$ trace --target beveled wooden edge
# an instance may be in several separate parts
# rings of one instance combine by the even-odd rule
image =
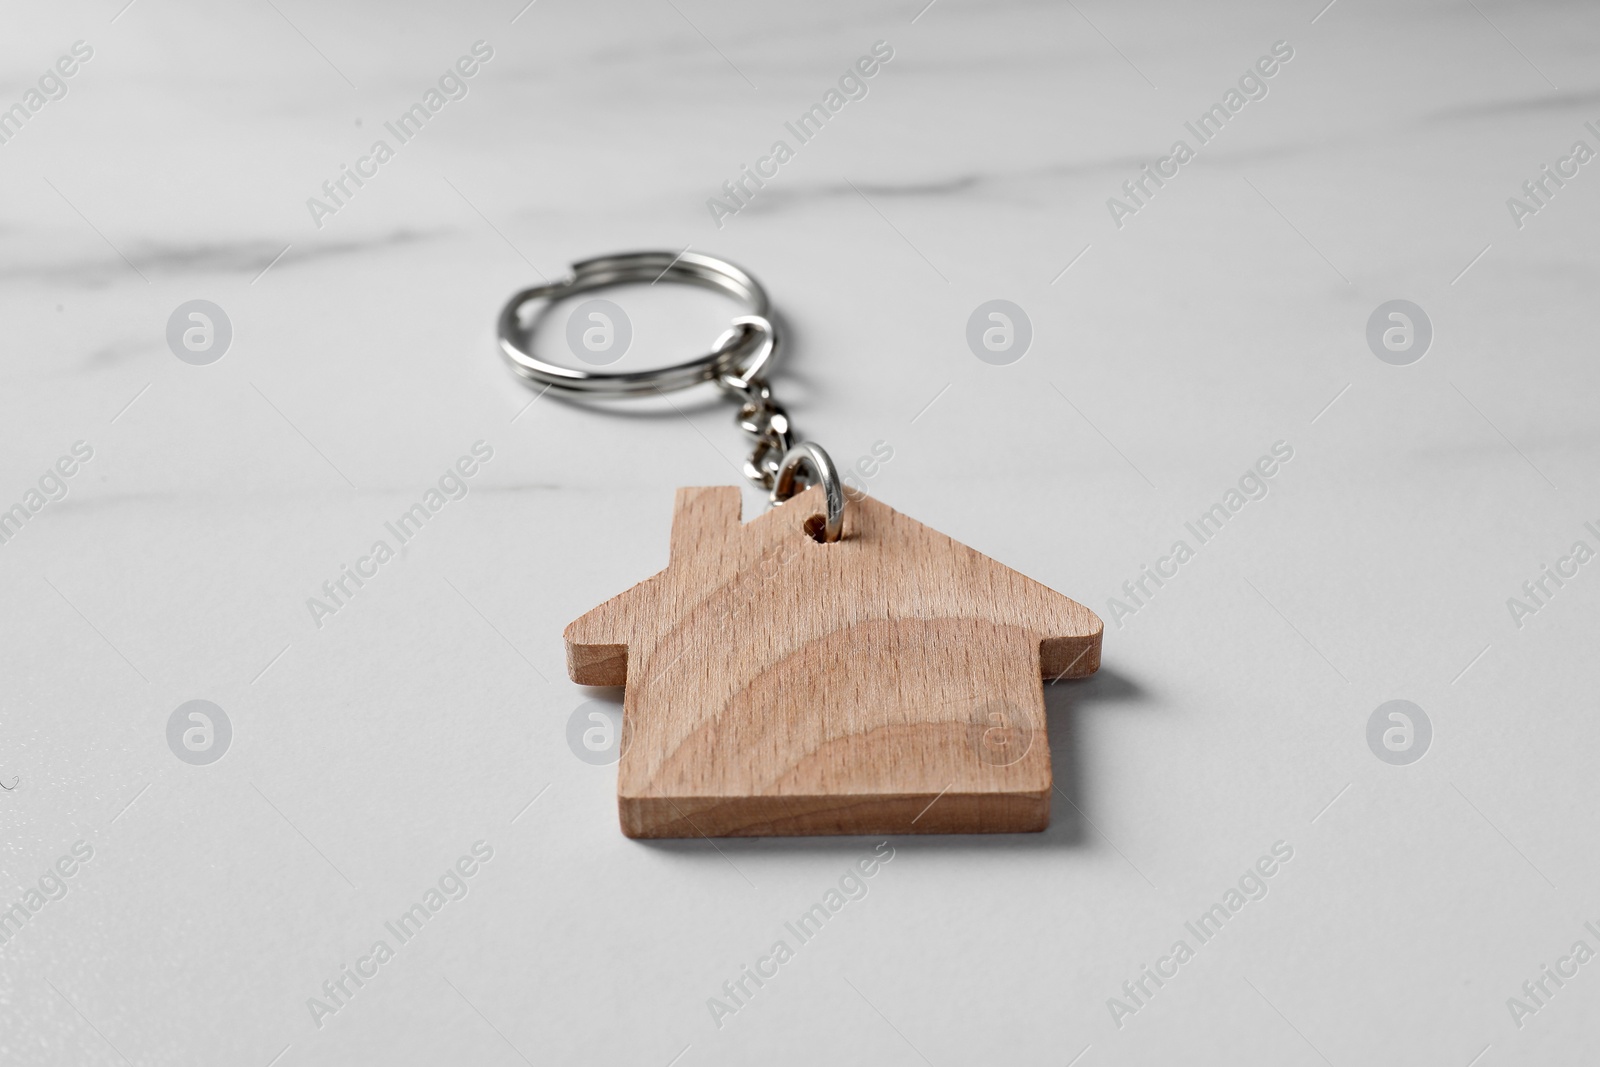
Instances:
[[[623,833],[630,838],[659,839],[706,837],[737,837],[1005,833],[1041,832],[1050,826],[1050,787],[1038,791],[1020,792],[918,793],[889,796],[837,794],[751,797],[619,796],[619,812]]]
[[[574,683],[590,686],[621,686],[626,685],[628,649],[627,644],[585,644],[574,642],[569,636],[565,643],[568,675]]]

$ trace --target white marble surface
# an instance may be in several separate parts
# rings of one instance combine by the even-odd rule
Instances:
[[[1578,3],[1107,4],[714,5],[710,3],[346,5],[12,4],[0,35],[6,107],[80,39],[94,54],[0,151],[1,505],[9,507],[79,440],[94,456],[1,550],[0,751],[0,905],[10,905],[80,840],[94,853],[0,950],[0,1060],[9,1064],[718,1063],[1560,1063],[1596,1045],[1600,963],[1589,962],[1518,1026],[1506,1002],[1600,923],[1594,647],[1600,564],[1588,564],[1518,628],[1506,603],[1597,522],[1595,313],[1600,164],[1587,165],[1518,229],[1505,200],[1600,122],[1600,10]],[[882,439],[895,449],[871,489],[893,505],[1101,611],[1278,440],[1294,458],[1137,613],[1108,628],[1101,677],[1049,693],[1059,797],[1051,831],[1026,838],[895,840],[893,863],[720,1028],[706,1006],[874,841],[628,842],[617,831],[613,771],[574,758],[565,727],[586,693],[563,679],[563,623],[663,564],[673,486],[731,481],[742,441],[714,397],[608,417],[530,395],[497,360],[490,325],[507,293],[599,251],[686,246],[736,259],[768,283],[795,342],[777,387],[802,431],[848,463]],[[457,500],[319,630],[305,602],[480,439],[495,453]],[[880,39],[895,57],[751,203],[717,229],[704,203]],[[1222,133],[1119,230],[1105,203],[1280,39],[1295,53]],[[314,227],[305,201],[480,39],[494,58],[335,215]],[[319,1028],[306,1004],[478,840],[494,850],[455,900]],[[712,298],[626,293],[638,332],[624,367],[706,344],[726,313]],[[981,364],[963,340],[968,314],[996,296],[1026,309],[1035,340],[1013,366]],[[167,349],[167,316],[196,297],[225,308],[235,336],[220,362],[191,367]],[[1367,316],[1396,297],[1422,306],[1436,334],[1420,362],[1391,367],[1367,348]],[[1367,748],[1368,716],[1397,697],[1425,708],[1435,734],[1421,762],[1391,767]],[[235,735],[220,762],[190,767],[167,748],[168,717],[192,698],[225,708]],[[1210,944],[1185,929],[1278,840],[1294,855]],[[1107,1002],[1183,937],[1196,952],[1136,1013],[1116,1021]]]

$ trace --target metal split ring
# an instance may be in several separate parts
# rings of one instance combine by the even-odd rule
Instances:
[[[763,288],[750,274],[732,263],[708,255],[686,252],[627,252],[573,263],[570,277],[519,291],[504,305],[496,325],[500,350],[515,373],[526,380],[562,392],[598,397],[625,397],[663,393],[711,382],[741,405],[735,423],[752,439],[753,449],[743,471],[752,483],[769,491],[774,506],[792,497],[801,488],[800,469],[809,468],[808,484],[823,485],[826,512],[820,540],[833,543],[841,538],[846,497],[838,472],[827,452],[813,442],[794,443],[787,412],[773,400],[766,378],[778,358],[780,335]],[[745,304],[748,313],[735,318],[707,354],[682,363],[644,371],[600,372],[556,365],[540,359],[526,346],[529,330],[523,323],[523,308],[537,300],[552,302],[596,289],[623,284],[653,284],[660,281],[691,284],[720,291]]]
[[[732,263],[699,253],[633,252],[575,262],[568,278],[522,290],[511,297],[500,313],[497,329],[500,351],[519,376],[558,391],[595,396],[635,396],[686,389],[705,382],[717,382],[725,388],[743,389],[771,369],[779,348],[778,329],[769,316],[769,301],[763,288],[750,274]],[[686,362],[643,371],[599,372],[561,366],[543,361],[524,345],[523,307],[537,300],[555,301],[599,288],[625,284],[653,284],[660,281],[691,284],[723,292],[744,304],[749,313],[734,320],[735,326],[721,337],[712,352]]]
[[[793,496],[797,490],[797,476],[801,465],[809,466],[824,492],[825,508],[824,524],[820,540],[826,543],[837,542],[841,537],[846,496],[837,469],[824,449],[812,442],[803,442],[790,448],[779,464],[771,492],[771,500],[774,505],[780,504]]]

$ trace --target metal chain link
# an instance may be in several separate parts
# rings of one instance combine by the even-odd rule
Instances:
[[[722,366],[737,369],[720,371],[715,380],[721,390],[741,403],[734,422],[752,439],[753,449],[743,468],[747,479],[768,492],[771,505],[779,505],[807,486],[822,486],[825,514],[807,519],[806,532],[823,543],[837,542],[843,536],[846,493],[837,470],[827,452],[814,442],[796,442],[787,412],[774,401],[764,372],[776,357],[778,336],[774,323],[764,315],[736,317],[733,326],[718,339],[714,352]]]
[[[795,443],[787,412],[772,400],[770,388],[763,379],[752,376],[739,380],[726,376],[721,381],[724,391],[744,397],[735,423],[753,439],[754,447],[743,469],[747,478],[756,485],[768,491],[771,503],[777,506],[807,486],[822,485],[824,493],[825,514],[808,520],[807,533],[820,542],[836,542],[842,537],[846,494],[836,468],[825,450],[813,442]],[[814,529],[809,523],[821,523]]]
[[[735,419],[736,425],[751,438],[752,450],[744,465],[745,476],[755,485],[769,491],[773,488],[781,460],[793,446],[793,433],[786,410],[772,400],[771,388],[762,379],[753,379],[746,382],[739,394],[743,400]]]
[[[722,390],[741,404],[734,423],[751,438],[752,450],[744,466],[744,474],[753,484],[770,492],[774,488],[783,459],[794,445],[793,430],[786,410],[773,400],[771,390],[761,371],[775,353],[767,351],[754,361],[752,370],[739,375],[724,372],[716,381]],[[755,346],[776,347],[776,338],[768,319],[745,316],[717,340],[716,352],[730,354]]]

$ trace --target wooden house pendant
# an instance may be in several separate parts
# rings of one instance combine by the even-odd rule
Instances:
[[[569,674],[580,685],[626,686],[617,788],[622,831],[631,838],[1042,831],[1049,823],[1052,780],[1042,681],[1091,675],[1099,665],[1102,622],[1091,610],[866,496],[851,496],[839,541],[824,544],[811,536],[825,508],[820,485],[744,524],[738,487],[678,489],[667,568],[578,618],[564,631]]]

